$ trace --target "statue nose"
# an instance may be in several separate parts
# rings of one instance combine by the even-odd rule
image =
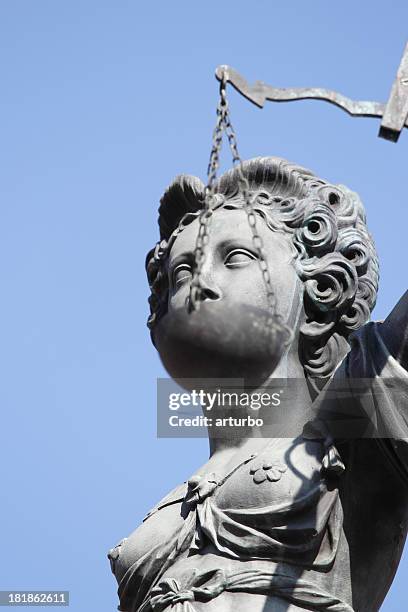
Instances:
[[[214,302],[220,300],[222,297],[222,293],[218,286],[214,283],[212,278],[210,278],[206,275],[201,274],[199,280],[199,285],[195,287],[195,293],[194,298],[197,303],[208,302]],[[186,299],[186,305],[189,310],[193,309],[191,302],[191,296],[189,295]]]
[[[201,301],[214,301],[219,300],[222,296],[221,291],[210,276],[202,273],[200,280],[200,286],[198,294],[198,299]]]
[[[208,300],[212,301],[219,300],[221,297],[221,292],[215,288],[205,285],[201,285],[199,293],[198,298],[200,301],[204,301]]]

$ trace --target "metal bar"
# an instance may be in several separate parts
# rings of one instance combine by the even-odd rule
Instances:
[[[397,142],[404,125],[407,127],[408,113],[408,44],[407,42],[396,77],[392,87],[389,99],[384,112],[382,122],[380,127],[379,136],[395,142]]]
[[[266,100],[278,102],[312,99],[322,100],[334,104],[352,116],[373,117],[383,118],[390,103],[386,104],[373,101],[355,101],[337,92],[321,88],[276,88],[268,85],[261,81],[257,81],[251,86],[233,67],[222,65],[216,69],[216,78],[220,81],[228,82],[247,99],[262,109]],[[398,100],[402,109],[398,115],[399,122],[407,104],[407,109],[399,131],[404,127],[408,127],[408,58],[407,45],[400,71],[397,80],[399,79]],[[395,127],[380,131],[379,136],[389,139],[390,131]],[[389,115],[393,117],[392,108]],[[397,125],[396,121],[391,125]]]

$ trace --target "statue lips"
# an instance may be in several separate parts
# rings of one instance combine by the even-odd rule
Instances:
[[[153,339],[164,366],[171,377],[179,381],[186,378],[201,379],[243,379],[247,385],[254,386],[264,383],[277,366],[284,352],[288,338],[287,330],[279,323],[273,319],[267,311],[249,305],[237,304],[228,305],[222,301],[202,301],[198,311],[189,312],[184,308],[170,311],[159,320],[153,333]]]

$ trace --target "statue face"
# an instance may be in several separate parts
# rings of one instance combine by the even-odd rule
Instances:
[[[252,234],[244,210],[229,210],[221,209],[214,213],[210,228],[210,236],[206,253],[206,260],[203,267],[202,281],[205,291],[202,300],[207,301],[220,301],[227,308],[234,304],[250,305],[267,310],[267,303],[265,286],[252,242]],[[287,320],[294,299],[295,291],[299,291],[299,282],[293,263],[294,253],[290,238],[282,233],[270,230],[263,219],[257,216],[257,230],[262,239],[273,289],[276,296],[278,312]],[[168,312],[184,307],[188,296],[194,258],[194,252],[199,221],[193,221],[177,238],[171,250],[168,261],[169,291]]]
[[[252,241],[252,236],[245,211],[220,209],[214,214],[210,228],[208,248],[201,278],[202,295],[199,309],[190,313],[186,307],[194,263],[194,253],[198,228],[197,220],[185,228],[174,242],[166,264],[169,281],[169,300],[167,312],[159,321],[154,331],[154,340],[164,365],[171,376],[183,384],[182,379],[238,378],[256,386],[266,381],[276,368],[285,350],[288,337],[287,330],[276,320],[271,321],[264,282]],[[277,310],[286,322],[294,300],[299,301],[299,280],[293,264],[293,248],[289,238],[283,234],[271,231],[261,218],[257,218],[257,230],[263,241],[273,289],[276,296]]]

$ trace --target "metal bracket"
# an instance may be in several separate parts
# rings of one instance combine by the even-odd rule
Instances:
[[[378,136],[394,142],[397,142],[403,128],[408,126],[408,44],[407,42],[396,78],[393,84],[388,102],[385,104],[373,101],[355,101],[335,91],[319,88],[276,88],[268,85],[261,81],[256,81],[252,86],[235,70],[229,66],[223,64],[217,68],[215,74],[217,79],[225,83],[229,82],[241,95],[262,109],[266,100],[280,102],[310,99],[318,99],[334,104],[352,116],[377,117],[382,119]]]

